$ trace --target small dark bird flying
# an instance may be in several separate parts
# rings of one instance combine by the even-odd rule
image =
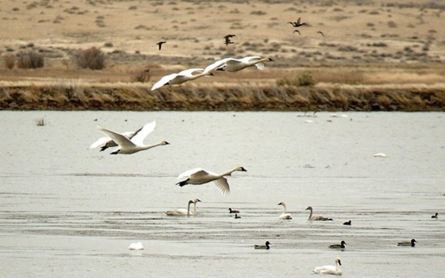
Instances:
[[[323,32],[319,31],[317,33],[321,34],[323,36],[324,38],[324,36]]]
[[[162,46],[162,44],[166,43],[166,41],[161,41],[155,44],[158,45],[159,50],[161,50]]]
[[[293,34],[294,33],[297,32],[300,36],[301,34],[299,31],[299,30],[294,30]]]
[[[301,23],[301,17],[295,22],[287,22],[289,23],[294,27],[296,28],[307,24],[305,23]]]
[[[229,34],[223,37],[225,40],[225,44],[226,46],[230,44],[232,44],[235,43],[230,40],[233,36],[234,37],[236,36],[233,34]]]

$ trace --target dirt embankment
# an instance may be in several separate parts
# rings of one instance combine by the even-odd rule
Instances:
[[[274,85],[260,86],[191,86],[169,87],[153,91],[144,86],[116,85],[106,86],[57,86],[53,87],[43,86],[5,86],[0,88],[0,109],[5,110],[120,110],[147,111],[159,110],[170,111],[262,111],[266,110],[275,111],[345,111],[349,110],[358,111],[445,111],[445,88],[441,86],[406,86],[388,87],[384,85],[368,86],[360,85],[356,86],[348,85],[318,85],[311,87],[279,86]]]

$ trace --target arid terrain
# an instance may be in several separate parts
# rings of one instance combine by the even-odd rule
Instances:
[[[445,33],[443,29],[445,2],[421,0],[413,2],[392,0],[318,1],[88,1],[49,0],[33,1],[6,0],[0,8],[0,54],[2,61],[0,68],[0,108],[5,109],[46,109],[69,110],[75,109],[148,110],[155,109],[180,110],[366,110],[443,111],[445,106]],[[262,72],[253,67],[236,73],[218,72],[212,77],[198,79],[181,85],[165,87],[153,92],[149,90],[155,82],[165,75],[189,68],[202,68],[217,60],[227,57],[243,57],[257,55],[273,58]],[[104,54],[104,67],[99,70],[79,68],[78,57],[80,52],[94,47]],[[42,67],[32,69],[19,67],[20,58],[26,53],[38,53],[42,58]],[[289,22],[299,19],[306,24],[295,29]],[[232,44],[225,46],[223,37],[233,33]],[[163,40],[167,42],[159,51],[156,43]],[[13,67],[7,65],[8,60],[14,62]]]

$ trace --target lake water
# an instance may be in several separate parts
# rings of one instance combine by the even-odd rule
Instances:
[[[344,277],[443,277],[445,256],[445,113],[347,113],[347,117],[331,117],[330,113],[317,113],[315,118],[304,117],[302,113],[256,112],[15,112],[1,111],[0,228],[0,271],[3,277],[305,277],[314,277],[313,267],[334,263],[335,257],[341,257]],[[156,130],[144,141],[152,144],[166,139],[171,144],[130,155],[109,156],[110,150],[86,149],[103,134],[96,130],[96,124],[119,132],[132,131],[153,120],[157,122]],[[200,167],[216,172],[223,172],[239,165],[244,166],[248,172],[235,172],[229,179],[231,194],[224,197],[213,184],[176,186],[176,177],[185,170]],[[164,211],[186,207],[187,200],[200,198],[197,217],[166,217]],[[314,214],[332,217],[335,221],[310,223],[305,207],[314,206]],[[285,201],[293,219],[289,221],[280,221],[281,201]],[[397,242],[415,238],[418,242],[415,248],[397,246]],[[346,250],[340,252],[327,247],[343,240],[347,242]],[[254,250],[253,244],[263,244],[267,240],[272,243],[271,250]],[[127,247],[134,242],[142,242],[145,250],[131,251]],[[241,210],[241,220],[228,213],[228,207]],[[45,119],[45,126],[37,126],[36,120]],[[386,158],[373,157],[378,152],[386,153]],[[352,219],[351,227],[341,224]],[[430,219],[438,211],[440,219]]]

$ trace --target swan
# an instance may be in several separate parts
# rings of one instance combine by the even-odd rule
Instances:
[[[144,248],[141,242],[136,242],[138,243],[131,243],[129,247],[129,250],[143,250]]]
[[[234,218],[236,219],[240,219],[242,217],[237,215],[239,214],[235,214]]]
[[[178,176],[177,179],[181,179],[186,178],[186,179],[177,183],[181,187],[187,184],[201,185],[210,182],[212,182],[219,188],[223,195],[226,195],[230,193],[230,189],[229,185],[225,176],[229,176],[236,171],[240,171],[247,172],[247,170],[241,166],[240,166],[228,171],[221,174],[212,173],[205,170],[201,168],[198,168],[186,171]]]
[[[349,227],[352,223],[350,219],[349,221],[344,222],[343,225],[349,225]]]
[[[229,211],[229,213],[240,213],[240,211],[238,210],[234,210],[230,208],[228,209]]]
[[[438,214],[436,211],[435,215],[432,215],[431,218],[439,219],[438,218]]]
[[[167,211],[164,213],[168,216],[189,216],[190,214],[190,205],[195,202],[192,200],[190,200],[188,201],[187,210],[183,209],[179,209],[171,211]]]
[[[287,213],[286,210],[286,206],[285,202],[282,202],[278,203],[278,205],[282,205],[283,207],[283,212],[279,217],[279,219],[284,220],[288,220],[292,219],[291,214]]]
[[[140,129],[132,136],[131,140],[125,136],[121,134],[115,132],[98,126],[97,127],[101,132],[110,137],[113,141],[120,146],[114,151],[110,154],[132,154],[141,151],[149,149],[155,147],[163,145],[167,145],[169,144],[166,140],[159,143],[151,145],[144,145],[143,141],[147,135],[153,131],[156,125],[155,121],[152,122],[145,125]]]
[[[155,83],[151,89],[151,91],[153,91],[163,86],[168,85],[180,84],[205,76],[213,76],[213,74],[201,68],[194,68],[190,69],[184,70],[178,73],[175,73],[167,75],[161,78],[159,81]],[[195,73],[197,74],[192,74]]]
[[[401,246],[408,246],[415,247],[415,243],[418,242],[414,239],[411,239],[411,241],[398,242],[398,244],[396,245]]]
[[[271,245],[269,241],[266,241],[264,245],[254,245],[254,248],[257,249],[264,249],[268,250],[270,249],[270,245]]]
[[[260,70],[264,69],[264,62],[273,61],[271,58],[262,58],[259,56],[249,56],[240,59],[230,58],[226,58],[215,62],[209,65],[205,68],[204,72],[210,72],[215,69],[224,71],[233,72],[239,71],[248,67],[255,66]]]
[[[376,157],[380,157],[385,158],[388,156],[384,153],[377,153],[372,156]]]
[[[313,212],[313,208],[310,206],[309,206],[304,210],[310,210],[310,214],[309,215],[308,220],[315,221],[331,221],[334,219],[330,218],[329,218],[321,216],[312,216]]]
[[[341,259],[340,258],[336,258],[335,262],[335,266],[331,265],[328,265],[317,267],[313,270],[314,273],[319,274],[325,274],[338,275],[342,275],[342,271],[339,267],[338,265],[342,266],[341,261]]]
[[[333,244],[329,246],[329,248],[334,249],[345,249],[346,242],[342,240],[340,244]]]
[[[99,151],[103,151],[108,148],[113,147],[115,147],[119,145],[110,138],[111,137],[105,136],[107,137],[102,137],[90,145],[89,149],[92,149],[101,146],[101,150]],[[137,130],[133,132],[125,132],[120,134],[124,136],[131,140],[131,138],[139,132],[140,132],[143,127],[142,127]],[[154,129],[155,127],[155,121],[154,124],[152,122],[151,125],[146,127],[147,129],[146,131],[148,136]]]

